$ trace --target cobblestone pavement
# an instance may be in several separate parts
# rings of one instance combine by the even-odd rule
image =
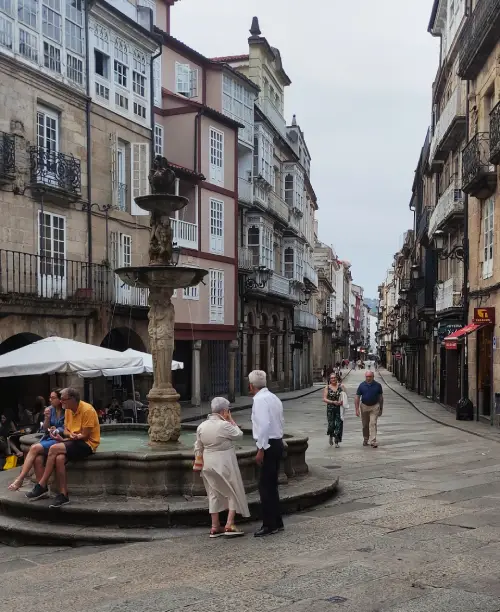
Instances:
[[[320,392],[285,404],[287,429],[310,435],[309,464],[330,467],[333,476],[339,475],[343,486],[338,497],[312,511],[287,518],[285,531],[265,539],[209,540],[204,529],[173,531],[171,540],[105,548],[1,548],[0,568],[3,609],[102,612],[247,612],[275,610],[279,612],[320,612],[340,610],[350,612],[500,612],[500,588],[498,565],[500,558],[500,444],[431,421],[386,387],[386,406],[379,424],[379,449],[363,447],[359,424],[352,407],[346,419],[344,440],[339,450],[328,446],[325,411]],[[351,398],[363,373],[350,374],[347,385]],[[248,411],[235,415],[242,424],[248,422]]]

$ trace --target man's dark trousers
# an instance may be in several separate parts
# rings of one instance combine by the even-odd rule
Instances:
[[[260,473],[259,486],[259,492],[261,501],[262,511],[263,527],[273,530],[283,527],[283,523],[280,510],[280,504],[278,486],[278,479],[280,464],[284,449],[283,442],[281,439],[269,439],[269,449],[264,451],[264,458]]]

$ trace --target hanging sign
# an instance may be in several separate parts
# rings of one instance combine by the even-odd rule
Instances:
[[[473,323],[476,325],[495,324],[495,307],[485,307],[483,308],[474,308],[474,312]]]
[[[445,344],[445,349],[450,350],[455,350],[458,348],[458,344],[457,341],[447,341],[443,344]]]

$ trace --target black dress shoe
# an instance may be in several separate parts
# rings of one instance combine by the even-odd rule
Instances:
[[[254,537],[262,537],[270,535],[277,533],[278,529],[273,529],[266,527],[262,527],[254,533]]]

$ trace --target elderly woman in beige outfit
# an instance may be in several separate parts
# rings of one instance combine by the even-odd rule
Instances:
[[[226,398],[217,397],[212,400],[211,405],[212,412],[207,418],[197,429],[195,448],[195,456],[203,455],[203,468],[201,472],[207,494],[212,522],[210,537],[243,535],[243,532],[235,527],[234,522],[236,513],[246,517],[250,516],[242,479],[234,447],[234,441],[242,437],[243,433],[233,420],[229,409],[230,403]],[[224,510],[228,510],[226,526],[223,530],[220,524],[219,513]]]

